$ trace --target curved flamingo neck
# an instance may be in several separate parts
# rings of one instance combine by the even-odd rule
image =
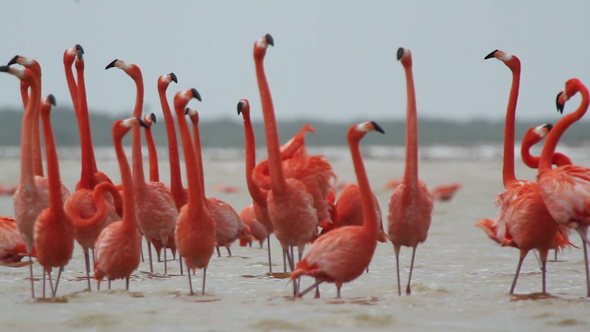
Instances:
[[[355,129],[356,125],[349,129],[348,136],[348,141],[351,152],[354,167],[360,191],[364,221],[363,228],[371,234],[377,235],[379,227],[372,199],[372,193],[360,151],[359,144],[360,140],[366,133],[360,133]]]
[[[407,90],[407,103],[406,126],[406,156],[405,165],[404,182],[416,185],[407,186],[409,188],[417,188],[418,178],[418,132],[417,115],[415,91],[411,63],[403,66],[405,71]]]
[[[514,165],[514,155],[515,133],[515,118],[516,108],[519,90],[520,74],[520,65],[518,61],[519,65],[514,68],[509,66],[513,74],[513,77],[505,121],[504,143],[503,152],[503,183],[505,188],[509,186],[511,182],[516,181]]]
[[[122,222],[124,226],[131,228],[136,228],[137,224],[135,206],[135,198],[132,174],[126,155],[123,148],[123,142],[122,144],[123,137],[127,131],[123,131],[115,127],[120,125],[120,122],[116,122],[113,131],[113,139],[117,157],[119,164],[121,173],[123,192],[123,211]]]
[[[20,90],[23,103],[23,107],[26,109],[28,103],[29,97],[28,93],[29,85],[24,81],[20,81]]]
[[[71,98],[75,113],[78,117],[78,94],[76,82],[73,74],[72,65],[73,65],[75,56],[71,56],[68,52],[70,51],[66,49],[64,56],[64,64],[66,79]]]
[[[76,114],[78,115],[78,121],[81,143],[81,147],[82,167],[79,188],[89,189],[93,189],[96,185],[95,173],[96,169],[91,132],[91,128],[89,118],[85,86],[84,71],[85,66],[84,61],[78,60],[76,61],[77,77],[77,97],[78,97]]]
[[[150,182],[159,182],[159,169],[158,162],[157,151],[151,130],[144,127],[144,132],[146,137],[146,141],[148,149],[149,162],[150,172]]]
[[[37,111],[39,107],[41,95],[40,84],[37,78],[30,69],[25,69],[24,72],[28,84],[30,85],[31,93],[23,118],[23,126],[21,134],[21,177],[20,184],[28,190],[32,190],[35,186],[33,160],[33,149],[34,139],[30,133],[34,131],[35,117],[38,117]]]
[[[539,175],[551,169],[552,161],[557,144],[562,135],[569,126],[580,119],[586,112],[589,106],[590,101],[588,89],[580,82],[576,80],[572,97],[575,93],[580,92],[582,97],[582,100],[580,105],[576,111],[561,118],[553,127],[547,137],[541,153],[539,168]]]
[[[271,181],[273,192],[280,194],[286,186],[286,181],[281,160],[279,139],[271,93],[269,87],[265,74],[263,63],[264,57],[266,52],[257,51],[257,45],[255,45],[254,57],[255,61],[256,73],[261,100],[265,126],[265,130]]]
[[[182,145],[186,167],[188,184],[188,205],[195,208],[205,208],[205,196],[201,189],[203,187],[201,183],[202,182],[197,165],[197,159],[196,154],[200,154],[200,147],[193,147],[190,135],[188,124],[185,117],[185,108],[189,100],[185,100],[178,96],[181,92],[180,91],[175,98],[175,105],[174,105],[181,137],[182,141]]]
[[[132,153],[133,173],[133,177],[135,188],[135,190],[140,191],[145,185],[145,177],[143,167],[141,131],[140,127],[134,127],[132,130]],[[141,118],[142,108],[143,110],[144,88],[142,74],[140,68],[134,65],[133,69],[126,70],[127,74],[132,77],[136,84],[137,93],[135,105],[133,113],[133,117]]]
[[[63,212],[63,203],[61,189],[61,181],[60,177],[58,157],[56,149],[54,137],[52,129],[50,113],[50,106],[46,105],[43,105],[44,110],[41,114],[43,118],[43,130],[44,134],[47,165],[48,180],[50,197],[50,207],[53,213]]]
[[[166,126],[168,141],[168,148],[170,168],[171,188],[171,192],[175,200],[177,208],[180,209],[184,205],[183,198],[184,191],[181,177],[180,162],[178,147],[177,136],[174,122],[170,107],[166,97],[166,90],[168,85],[163,86],[159,83],[158,90]]]
[[[256,148],[255,137],[250,117],[249,111],[242,111],[243,118],[244,122],[245,136],[246,168],[246,177],[248,189],[251,196],[256,203],[260,206],[266,206],[267,194],[260,189],[254,182],[252,178],[252,174],[254,169],[256,165]]]

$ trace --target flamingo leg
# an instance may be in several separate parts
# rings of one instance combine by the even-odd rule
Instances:
[[[206,272],[207,268],[206,266],[203,270],[203,274],[202,291],[202,296],[206,295],[205,294],[205,288],[206,276]]]
[[[293,262],[292,255],[289,254],[289,250],[288,249],[284,249],[284,253],[286,253],[287,260],[289,261],[289,265],[292,271],[294,270],[294,266]],[[297,296],[298,292],[297,280],[294,280],[293,283],[293,293],[294,297]]]
[[[323,281],[318,281],[316,278],[316,282],[312,285],[301,292],[298,293],[293,296],[297,297],[301,298],[302,297],[310,291],[320,285]]]
[[[509,294],[513,294],[516,284],[520,271],[522,264],[526,255],[525,253],[525,255],[521,255],[521,256],[519,259],[519,261],[516,272],[515,277],[512,284]]]
[[[319,285],[320,284],[316,285],[316,292],[314,296],[315,299],[320,298],[320,294]],[[316,277],[316,282],[318,281]]]
[[[90,260],[89,256],[88,249],[85,249],[84,251],[86,267],[87,280],[88,284],[88,290],[91,291],[91,285],[89,273],[90,273],[90,264],[89,260]]]
[[[283,249],[283,258],[284,268],[284,272],[282,273],[287,273],[287,256],[286,258],[287,253],[285,249]]]
[[[112,280],[108,279],[108,289],[111,290],[111,281]]]
[[[340,299],[341,297],[341,287],[337,287],[337,298]]]
[[[92,266],[95,266],[95,254],[94,249],[91,249],[92,255]]]
[[[232,254],[231,256],[231,250],[228,246],[227,248],[228,254],[231,258]]]
[[[141,251],[140,249],[141,255],[141,261],[142,263],[146,262],[144,261],[143,246],[141,246]]]
[[[47,272],[49,281],[49,285],[52,293],[52,298],[56,297],[55,296],[55,292],[53,286],[51,275],[51,272]]]
[[[163,245],[164,259],[165,271],[165,275],[167,275],[167,258],[166,247],[167,243],[165,241]]]
[[[558,253],[557,249],[554,249],[555,255],[555,261],[557,261],[558,257]]]
[[[366,273],[369,273],[369,266],[367,266],[366,271]]]
[[[193,289],[192,286],[191,274],[190,271],[191,269],[187,267],[187,272],[189,284],[190,291],[190,295],[194,295]]]
[[[33,271],[32,265],[33,265],[32,259],[32,255],[30,253],[29,255],[29,261],[30,273],[31,291],[32,296],[33,300],[35,298],[34,289]]]
[[[542,264],[542,293],[546,293],[546,261],[543,261]]]
[[[415,254],[417,246],[413,248],[413,250],[411,262],[411,266],[409,275],[408,284],[406,289],[406,293],[407,295],[411,295],[411,290],[410,286],[412,273],[413,269]]]
[[[218,246],[216,246],[216,250],[217,250],[218,257],[221,257],[220,250]]]
[[[45,297],[46,291],[46,272],[44,268],[43,270],[43,282],[42,293],[42,297],[45,298],[46,296]]]
[[[152,253],[151,252],[151,239],[146,238],[148,250],[148,254],[150,265],[150,273],[153,273]]]
[[[578,228],[576,228],[581,237],[583,242],[584,252],[584,258],[586,275],[587,289],[587,296],[590,297],[590,276],[588,262],[588,256],[587,247],[585,244],[587,240],[587,238],[585,239],[586,236],[583,231]]]
[[[180,270],[180,275],[183,275],[183,270],[182,255],[181,257],[179,253]]]
[[[397,278],[398,290],[398,295],[401,296],[401,286],[399,268],[399,248],[396,247],[395,249],[396,263]]]
[[[129,282],[130,278],[128,276],[126,279],[126,290],[129,290]]]
[[[537,260],[538,264],[542,267],[542,263],[538,255],[536,250],[533,250],[534,255]]]
[[[269,269],[269,273],[272,274],[272,264],[271,257],[270,240],[270,236],[271,235],[267,236],[268,249],[268,253]]]
[[[55,288],[53,295],[54,299],[56,297],[58,286],[62,271],[63,271],[63,267],[62,265],[59,269],[58,274],[56,281]]]

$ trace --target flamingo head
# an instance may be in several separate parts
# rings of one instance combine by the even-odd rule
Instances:
[[[146,114],[144,117],[144,121],[151,129],[151,127],[155,122],[156,124],[156,115],[153,113],[149,113],[151,114]]]
[[[173,82],[178,83],[177,76],[173,73],[168,73],[170,74],[163,75],[159,77],[158,82],[158,88],[166,90],[170,82]]]
[[[191,120],[193,123],[194,124],[198,124],[199,122],[199,115],[196,109],[192,109],[187,107],[185,110],[185,115],[188,115]]]
[[[266,49],[267,49],[269,45],[274,47],[274,41],[273,37],[269,34],[267,34],[255,42],[254,51],[254,55],[257,56],[261,56],[263,57],[266,53]]]
[[[84,54],[84,50],[81,45],[77,44],[73,47],[65,50],[63,60],[65,66],[71,66],[71,65],[80,51]]]
[[[41,68],[39,63],[35,60],[22,55],[16,55],[8,62],[7,66],[11,66],[13,64],[18,64],[24,66],[24,67],[32,70],[35,74],[36,75],[40,77],[41,75]]]
[[[53,94],[49,94],[49,95],[43,98],[42,99],[41,101],[44,105],[51,106],[51,105],[56,106],[56,99],[54,95]]]
[[[400,47],[397,52],[397,60],[401,62],[403,66],[412,66],[412,59],[411,52],[409,49]]]
[[[150,129],[150,128],[141,118],[137,117],[133,117],[131,118],[122,120],[118,120],[114,123],[112,131],[113,133],[113,137],[115,140],[119,140],[133,128],[140,126]]]
[[[520,70],[520,60],[515,56],[501,50],[497,49],[488,54],[484,59],[485,60],[486,59],[495,58],[503,62],[512,70]]]
[[[189,89],[182,91],[178,92],[175,96],[174,101],[175,108],[178,117],[181,117],[185,111],[185,108],[189,101],[193,98],[197,99],[197,100],[201,101],[201,97],[199,93],[196,89],[192,88],[193,89]]]
[[[237,111],[238,115],[242,113],[245,116],[249,115],[250,108],[249,101],[246,99],[241,99],[237,105]]]
[[[384,130],[375,122],[373,121],[369,121],[350,127],[347,137],[348,135],[349,140],[354,139],[359,140],[367,134],[368,132],[373,131],[377,131],[384,134]]]
[[[29,84],[30,86],[30,80],[31,82],[34,73],[29,69],[19,69],[14,67],[8,66],[0,66],[0,72],[5,72],[15,76],[22,80],[24,82]]]
[[[542,138],[546,137],[552,128],[554,126],[551,124],[545,124],[540,126],[534,127],[532,131],[540,138]]]
[[[578,92],[583,85],[578,78],[574,78],[567,81],[564,89],[559,92],[556,99],[556,105],[558,112],[563,113],[564,107],[566,102],[573,96]]]
[[[115,67],[123,70],[130,76],[134,79],[141,79],[142,77],[141,71],[138,66],[129,62],[119,59],[115,59],[105,67],[105,70]]]

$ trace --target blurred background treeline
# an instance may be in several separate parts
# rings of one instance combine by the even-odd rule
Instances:
[[[339,146],[346,145],[346,132],[351,125],[369,120],[376,120],[386,132],[386,136],[370,135],[363,140],[364,144],[379,145],[397,145],[401,146],[405,144],[405,120],[362,119],[346,122],[341,121],[331,122],[320,120],[279,121],[280,139],[283,144],[300,130],[308,122],[317,130],[317,135],[307,134],[306,141],[309,146]],[[443,145],[464,146],[476,144],[501,144],[503,140],[504,121],[476,120],[452,122],[454,121],[421,118],[419,122],[419,143],[423,146]],[[244,138],[242,118],[236,114],[236,119],[205,121],[200,122],[201,139],[204,147],[237,148],[244,146]],[[52,122],[56,141],[59,147],[70,147],[79,146],[79,135],[77,121],[73,109],[56,107],[52,112]],[[19,146],[23,112],[22,109],[5,109],[0,112],[0,146]],[[129,115],[104,115],[91,110],[90,119],[94,146],[112,146],[111,126],[117,119],[129,117]],[[572,146],[580,145],[590,141],[589,122],[583,120],[569,127],[560,142]],[[159,116],[157,123],[151,128],[157,145],[162,147],[167,146],[166,130],[163,117]],[[551,122],[547,120],[529,121],[521,121],[516,124],[516,140],[520,141],[528,128]],[[262,122],[254,122],[256,140],[259,147],[265,145],[264,130]]]

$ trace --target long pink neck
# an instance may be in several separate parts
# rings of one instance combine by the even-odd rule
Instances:
[[[41,146],[41,141],[39,127],[39,119],[37,116],[35,126],[36,129],[32,132],[34,145],[33,150],[34,175],[43,177],[44,174],[43,169],[42,157]],[[25,110],[29,100],[28,90],[29,86],[25,81],[21,81],[20,87],[21,95],[23,103]]]
[[[530,148],[541,140],[538,136],[533,133],[533,127],[526,132],[521,144],[521,157],[524,163],[529,167],[534,169],[539,167],[540,157],[534,156],[530,153]],[[563,166],[572,164],[570,159],[565,155],[561,153],[554,153],[552,163],[558,166]]]
[[[198,168],[196,154],[200,154],[200,147],[193,147],[188,126],[185,115],[185,108],[188,103],[186,100],[176,100],[181,98],[177,97],[175,100],[175,111],[177,116],[178,125],[182,141],[182,145],[186,167],[188,184],[188,205],[196,209],[200,209],[205,208],[205,199],[204,192],[201,190],[202,186]]]
[[[246,168],[246,177],[248,189],[253,200],[260,206],[266,206],[267,195],[265,191],[264,193],[254,182],[252,178],[252,174],[254,169],[256,165],[256,148],[255,137],[250,117],[249,111],[247,112],[243,112],[245,135]]]
[[[150,174],[150,182],[159,182],[159,171],[158,162],[157,151],[153,137],[150,129],[145,128],[144,132],[146,137],[146,141],[148,149],[149,160]]]
[[[73,73],[72,67],[73,61],[66,61],[65,57],[64,58],[64,65],[66,78],[67,82],[75,113],[79,118],[78,111],[78,95],[76,82]],[[83,132],[80,132],[81,137]]]
[[[61,189],[61,181],[60,177],[58,157],[56,149],[54,137],[52,129],[50,113],[49,111],[42,113],[43,121],[43,127],[47,164],[47,168],[50,199],[50,207],[54,214],[55,213],[63,212],[63,203]]]
[[[31,77],[29,84],[30,83],[31,94],[29,98],[23,119],[23,126],[21,134],[21,187],[25,187],[29,190],[31,190],[35,187],[33,157],[33,151],[34,139],[31,133],[34,132],[35,118],[36,116],[38,119],[37,109],[38,111],[41,96],[41,92],[39,82],[30,70],[25,69],[25,74],[28,71],[27,77]]]
[[[267,147],[272,189],[275,194],[281,194],[286,187],[286,181],[282,165],[280,153],[280,147],[278,133],[271,94],[264,70],[263,62],[265,53],[260,54],[255,52],[255,60],[256,74],[261,98],[263,114],[264,118]]]
[[[113,138],[118,161],[119,163],[121,173],[123,192],[123,212],[122,221],[124,226],[128,229],[135,229],[137,226],[135,202],[135,197],[132,173],[124,150],[122,140],[124,135],[120,135],[113,131]]]
[[[408,188],[417,188],[418,180],[418,131],[417,116],[415,92],[412,69],[411,65],[404,65],[407,89],[407,103],[406,126],[406,156],[405,165],[404,182],[411,184]]]
[[[514,165],[514,155],[515,133],[515,118],[516,108],[519,90],[520,72],[520,65],[516,68],[511,68],[513,75],[512,85],[511,87],[505,122],[503,158],[503,183],[506,189],[510,183],[516,180]]]
[[[201,180],[201,189],[203,193],[205,192],[204,175],[204,170],[202,158],[202,151],[198,121],[199,120],[195,120],[191,117],[193,132],[194,146],[197,165],[198,173]],[[198,153],[196,152],[198,148]]]
[[[143,167],[141,131],[140,127],[134,127],[132,130],[132,153],[133,173],[134,185],[137,192],[141,191],[145,185],[145,177]],[[141,118],[142,108],[143,110],[144,88],[142,74],[140,69],[136,66],[133,70],[133,72],[128,74],[132,77],[136,84],[137,91],[135,107],[133,113],[133,117]]]
[[[95,176],[96,168],[93,147],[86,95],[84,73],[84,61],[76,61],[77,77],[77,92],[76,94],[78,98],[77,105],[77,112],[81,143],[81,151],[82,163],[81,178],[79,188],[86,189],[94,189],[96,182]]]
[[[580,105],[576,111],[563,117],[554,125],[546,139],[540,158],[541,158],[539,166],[539,175],[551,169],[552,160],[558,141],[569,126],[580,119],[586,112],[589,106],[590,101],[588,89],[584,85],[577,81],[574,94],[579,91],[582,97],[582,100]]]
[[[166,97],[166,89],[158,87],[158,90],[167,131],[169,160],[170,166],[171,192],[175,200],[176,205],[179,210],[185,203],[183,199],[184,194],[184,190],[181,177],[180,162],[176,130],[169,104]]]
[[[357,135],[351,135],[351,131],[355,130],[353,126],[349,131],[348,140],[351,152],[354,167],[360,191],[363,211],[364,223],[363,227],[368,233],[377,235],[379,227],[373,202],[371,189],[360,151],[359,142],[362,137]]]

